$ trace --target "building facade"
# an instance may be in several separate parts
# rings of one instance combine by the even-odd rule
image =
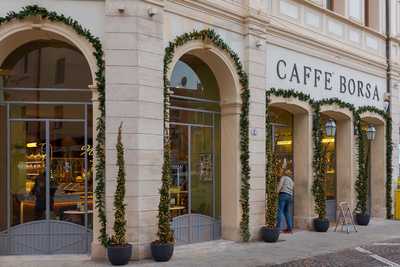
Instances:
[[[101,105],[105,105],[105,156],[105,205],[107,230],[111,232],[116,175],[116,145],[118,127],[123,121],[123,141],[125,146],[127,182],[126,192],[128,239],[134,246],[134,255],[138,258],[149,257],[149,243],[156,239],[159,192],[163,161],[165,81],[169,81],[171,158],[172,185],[170,190],[172,223],[178,245],[216,239],[240,240],[243,217],[243,143],[243,124],[248,135],[249,188],[247,201],[250,239],[256,240],[265,219],[265,117],[267,111],[272,119],[273,139],[280,169],[289,170],[295,182],[293,215],[296,228],[309,229],[314,216],[314,200],[311,191],[313,180],[313,120],[315,111],[310,103],[285,92],[303,93],[313,100],[338,99],[321,105],[319,113],[323,124],[333,121],[337,128],[335,136],[325,136],[322,140],[327,155],[326,194],[327,216],[334,221],[338,204],[345,201],[356,209],[356,181],[358,173],[358,151],[354,112],[349,107],[359,110],[368,106],[380,111],[388,109],[392,120],[393,153],[387,158],[387,122],[382,115],[369,109],[359,114],[363,127],[373,126],[377,136],[365,146],[369,183],[368,211],[373,217],[387,217],[387,165],[393,166],[392,177],[398,177],[399,161],[397,146],[399,141],[400,4],[393,0],[209,0],[194,1],[151,0],[9,1],[0,2],[0,207],[0,254],[45,254],[90,252],[95,257],[105,257],[99,239],[101,226],[94,192],[97,185],[95,148],[98,143],[98,118],[102,116]],[[242,120],[245,91],[248,95],[248,127]],[[20,11],[33,3],[51,13],[31,12]],[[386,38],[386,3],[390,10],[389,30],[390,38]],[[105,72],[104,97],[100,92],[103,68]],[[210,38],[193,38],[201,32]],[[387,43],[391,51],[387,62]],[[243,79],[242,67],[248,79]],[[390,81],[388,86],[388,61]]]

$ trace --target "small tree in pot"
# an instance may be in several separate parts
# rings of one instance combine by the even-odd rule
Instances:
[[[279,238],[280,230],[277,226],[277,218],[278,196],[277,188],[278,172],[278,164],[276,156],[273,150],[272,133],[272,128],[269,111],[267,106],[266,113],[266,175],[266,197],[265,226],[261,230],[262,239],[266,242],[276,242]],[[267,102],[268,104],[268,97]]]
[[[325,183],[327,167],[326,154],[323,144],[322,145],[323,132],[320,120],[319,106],[315,107],[315,112],[313,122],[313,139],[314,143],[313,154],[314,152],[313,161],[313,166],[314,178],[312,187],[312,191],[314,198],[314,210],[318,217],[313,220],[313,224],[314,228],[317,232],[324,232],[328,231],[329,227],[329,221],[326,217],[326,200]]]
[[[174,241],[173,232],[171,228],[170,198],[171,172],[170,152],[171,148],[169,132],[169,94],[167,90],[164,94],[164,149],[162,173],[162,185],[160,191],[160,200],[158,209],[158,240],[151,243],[151,252],[154,260],[162,262],[169,261],[173,254],[174,248]]]
[[[126,265],[132,255],[132,245],[127,243],[126,236],[126,223],[125,208],[126,204],[124,203],[125,197],[125,184],[126,176],[125,169],[124,152],[124,148],[122,142],[122,122],[118,130],[118,136],[116,148],[117,150],[117,164],[118,168],[117,183],[116,191],[114,195],[114,220],[113,231],[114,233],[109,239],[107,250],[108,258],[112,265]]]

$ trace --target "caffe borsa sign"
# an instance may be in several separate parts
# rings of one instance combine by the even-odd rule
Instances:
[[[291,89],[309,94],[312,98],[316,99],[331,98],[335,97],[358,106],[368,105],[383,108],[384,95],[386,86],[385,79],[380,77],[327,61],[287,49],[273,45],[267,45],[267,84],[268,88],[272,88]]]

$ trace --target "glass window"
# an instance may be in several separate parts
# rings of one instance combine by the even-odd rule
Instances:
[[[56,40],[38,40],[23,45],[15,50],[9,55],[0,68],[4,77],[3,86],[6,88],[56,88],[79,89],[87,89],[92,82],[91,74],[89,66],[85,58],[79,50],[67,43]]]
[[[178,62],[174,68],[171,79],[171,85],[173,93],[172,97],[178,96],[189,97],[198,99],[202,99],[212,101],[217,101],[216,106],[218,106],[219,96],[218,84],[215,78],[211,69],[200,59],[195,56],[189,55],[184,55]]]

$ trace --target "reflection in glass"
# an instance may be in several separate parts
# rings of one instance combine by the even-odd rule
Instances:
[[[85,182],[90,188],[93,182],[91,172],[85,172],[86,167],[85,158],[85,153],[92,153],[85,149],[85,136],[84,123],[80,122],[50,122],[50,129],[51,160],[50,165],[50,195],[51,219],[64,220],[84,225],[85,224],[86,204],[86,196],[88,199],[88,210],[92,211],[92,202],[93,198],[91,193],[85,193]]]
[[[44,122],[10,122],[10,174],[11,190],[10,194],[11,202],[11,225],[21,224],[26,222],[45,219],[46,203],[46,178],[45,174],[46,158],[46,131]]]
[[[88,64],[81,52],[76,48],[64,42],[53,40],[40,40],[27,43],[16,49],[4,62],[1,67],[4,73],[8,74],[4,80],[4,87],[9,88],[57,88],[80,89],[87,89],[91,83],[91,72]]]
[[[212,145],[213,143],[212,128],[206,127],[191,127],[191,144],[190,148],[191,172],[191,213],[196,213],[210,216],[211,218],[213,215],[213,152]]]
[[[285,169],[290,171],[293,175],[293,116],[291,113],[279,108],[273,107],[269,108],[272,123],[273,133],[274,141],[273,139],[274,147],[274,152],[276,153],[279,166],[283,170]],[[292,174],[292,179],[294,179]]]
[[[188,187],[189,178],[188,176],[189,172],[188,157],[188,129],[186,126],[178,125],[171,125],[171,149],[172,171],[172,185],[170,189],[171,199],[171,205],[170,209],[173,217],[189,213],[188,212],[188,204],[189,206],[188,195],[189,192]]]
[[[172,175],[173,185],[170,190],[171,198],[171,211],[173,217],[186,214],[201,214],[216,218],[220,218],[220,198],[221,194],[220,167],[220,123],[219,90],[216,80],[209,67],[200,59],[191,55],[184,55],[176,65],[173,71],[171,82],[173,93],[171,97],[171,147]]]

